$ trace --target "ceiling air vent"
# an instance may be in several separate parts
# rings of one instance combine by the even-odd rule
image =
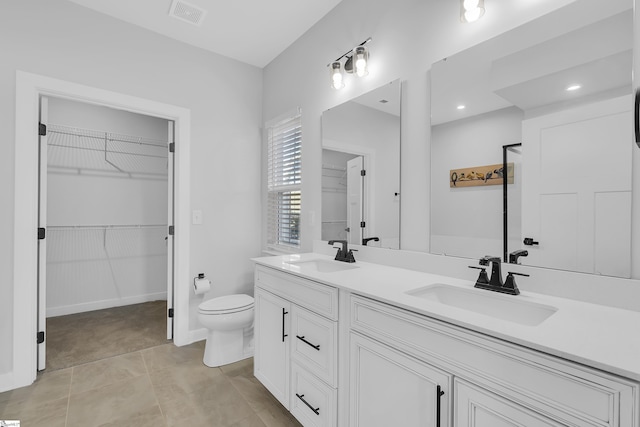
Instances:
[[[207,11],[187,2],[180,0],[173,0],[169,13],[170,16],[176,18],[194,25],[200,26],[204,19],[207,13]]]

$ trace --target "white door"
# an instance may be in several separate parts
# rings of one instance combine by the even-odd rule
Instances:
[[[37,370],[44,370],[46,365],[46,253],[46,231],[47,209],[47,144],[46,127],[48,123],[48,98],[43,96],[40,100],[39,163],[39,187],[38,238],[38,277],[37,324],[37,362]]]
[[[290,359],[289,355],[290,341],[289,333],[290,329],[291,306],[289,302],[266,291],[256,288],[255,295],[255,319],[254,326],[255,330],[254,375],[285,408],[289,409],[289,383]]]
[[[429,365],[367,338],[351,332],[350,408],[350,425],[363,427],[416,426],[424,427],[449,426],[451,379],[449,375]]]
[[[362,241],[364,230],[360,223],[364,221],[363,209],[364,177],[361,172],[364,170],[364,161],[362,155],[352,159],[347,162],[347,226],[348,228],[347,239],[350,244],[356,244],[360,245]]]
[[[523,121],[522,234],[539,244],[527,247],[530,256],[520,259],[524,264],[591,273],[630,277],[631,180],[631,103],[629,97],[620,97]]]
[[[537,413],[479,387],[463,381],[456,379],[454,384],[455,394],[454,409],[455,413],[454,426],[459,427],[560,427],[564,425],[553,421]]]
[[[174,315],[173,311],[174,305],[173,295],[174,287],[174,274],[173,270],[174,248],[174,236],[175,232],[174,225],[174,191],[175,183],[174,178],[175,156],[175,122],[169,120],[168,125],[168,141],[169,145],[168,160],[168,211],[167,218],[169,229],[167,232],[167,318],[167,330],[166,335],[168,340],[173,338],[173,321]]]

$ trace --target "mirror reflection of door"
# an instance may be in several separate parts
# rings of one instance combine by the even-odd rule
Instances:
[[[364,170],[364,160],[362,155],[348,161],[347,166],[347,232],[349,244],[361,244],[363,236],[365,219],[363,210],[364,204],[364,175],[360,172]]]
[[[627,124],[632,122],[630,96],[622,96],[530,119],[523,122],[523,141],[527,144],[524,152],[522,229],[524,237],[530,237],[539,243],[528,248],[529,255],[522,263],[596,274],[629,277],[630,273],[631,179],[631,127]]]
[[[324,240],[348,240],[351,244],[348,204],[348,165],[349,161],[363,157],[356,154],[342,152],[333,150],[323,149],[322,178],[322,225],[321,238]],[[363,203],[362,186],[358,191],[360,194],[360,213],[356,214],[357,220],[357,229],[359,229]],[[356,233],[361,232],[356,229]]]

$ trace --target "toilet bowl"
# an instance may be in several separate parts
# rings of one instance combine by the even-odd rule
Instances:
[[[254,303],[253,297],[242,293],[214,298],[203,302],[198,307],[198,318],[201,324],[208,329],[204,356],[203,360],[204,364],[210,367],[215,367],[235,362],[253,356],[253,337]]]

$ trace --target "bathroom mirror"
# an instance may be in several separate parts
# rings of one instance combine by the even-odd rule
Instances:
[[[395,249],[399,248],[400,139],[400,82],[397,80],[328,110],[322,113],[322,240],[341,239],[356,244]]]
[[[579,1],[434,64],[431,71],[431,232],[430,249],[432,253],[478,258],[488,254],[499,256],[521,250],[528,251],[516,261],[520,264],[630,278],[631,174],[633,117],[632,82],[633,17],[631,0],[612,0],[604,2]],[[503,191],[503,180],[508,172],[507,189]],[[504,155],[508,171],[502,171]],[[505,198],[508,215],[504,221]]]

